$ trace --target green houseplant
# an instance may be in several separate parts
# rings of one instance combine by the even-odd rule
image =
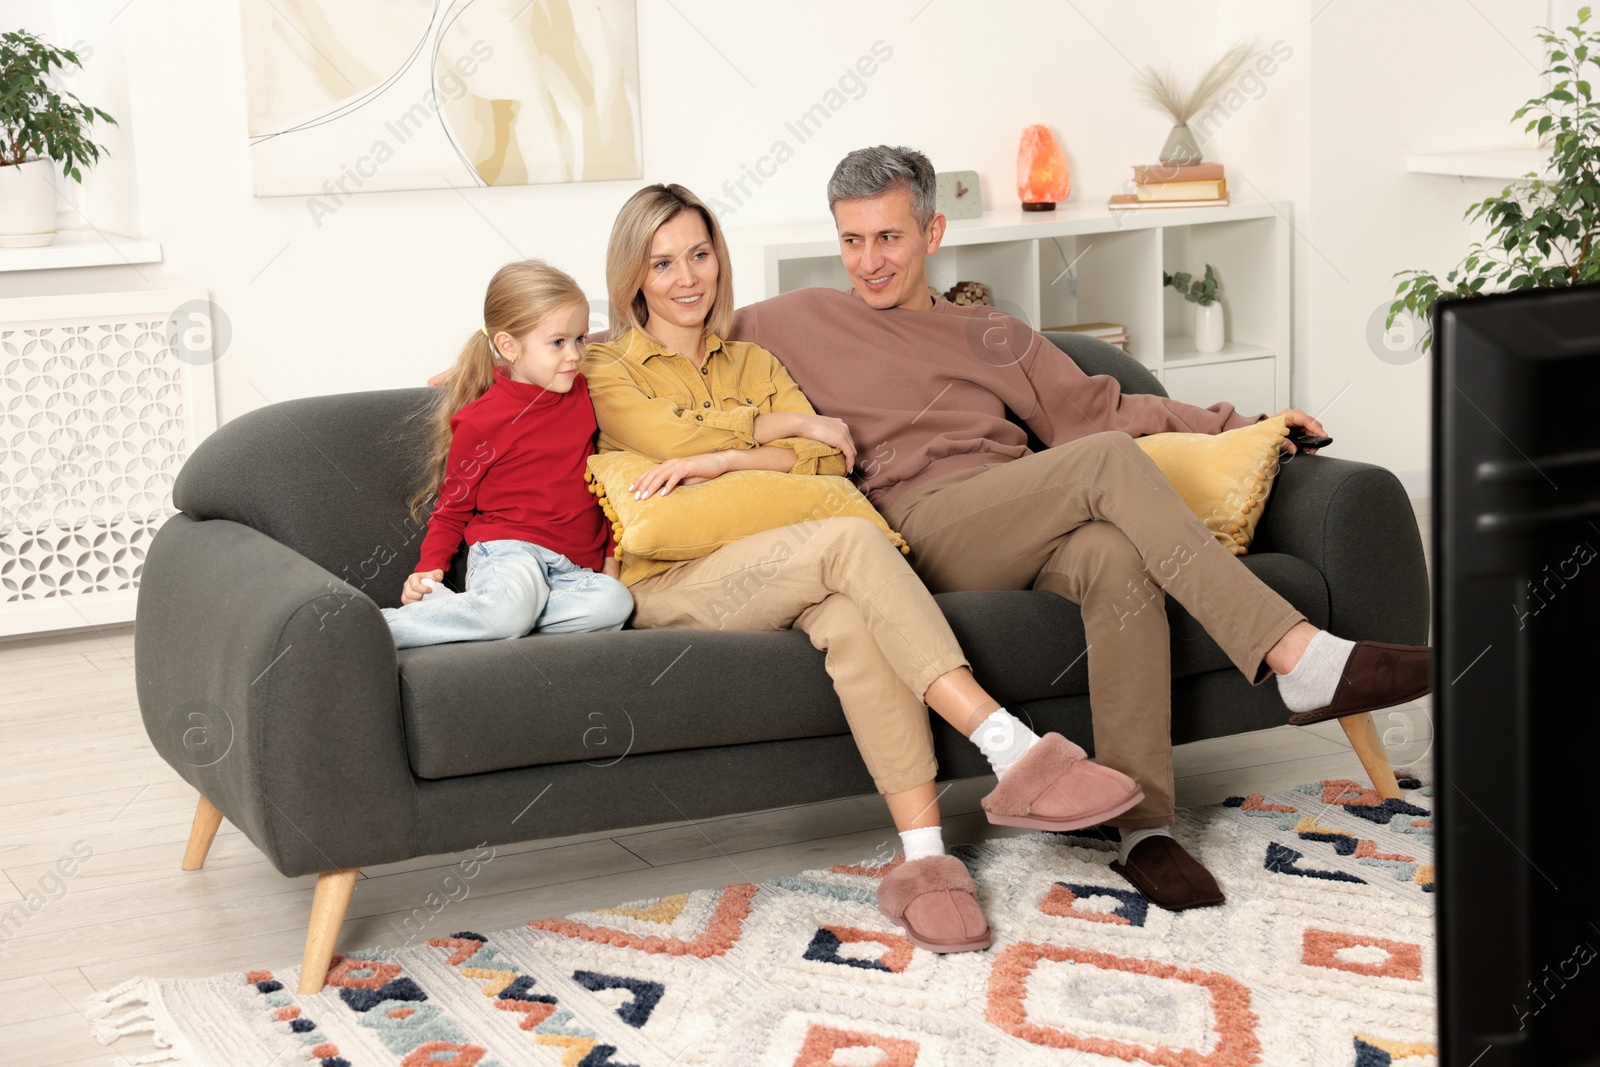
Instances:
[[[1193,279],[1190,274],[1183,272],[1171,274],[1163,272],[1163,285],[1173,287],[1185,300],[1195,304],[1194,342],[1197,352],[1208,353],[1220,351],[1224,343],[1224,326],[1218,292],[1219,283],[1212,265],[1206,264],[1203,279]]]
[[[105,149],[90,138],[90,128],[97,119],[115,126],[115,120],[104,111],[81,102],[76,95],[52,85],[52,74],[83,65],[75,51],[53,47],[28,31],[0,33],[0,246],[17,247],[49,244],[54,237],[55,188],[49,170],[58,164],[64,176],[82,182],[81,168],[97,162]]]
[[[1442,279],[1430,272],[1409,269],[1395,273],[1401,280],[1386,323],[1391,327],[1402,311],[1414,315],[1426,330],[1432,305],[1440,298],[1469,298],[1489,291],[1505,291],[1600,282],[1600,105],[1593,99],[1590,67],[1600,68],[1600,33],[1585,28],[1592,10],[1585,6],[1577,12],[1577,23],[1558,34],[1542,26],[1537,36],[1546,47],[1544,75],[1550,79],[1548,91],[1529,100],[1513,114],[1513,121],[1530,115],[1524,130],[1550,139],[1551,157],[1544,176],[1530,172],[1525,179],[1468,207],[1464,216],[1470,220],[1486,219],[1490,227],[1484,239],[1472,245],[1462,262]],[[1432,345],[1430,333],[1422,339],[1423,352]]]
[[[1173,274],[1163,273],[1164,286],[1173,287],[1185,300],[1203,306],[1209,306],[1217,300],[1218,282],[1212,266],[1207,263],[1203,279],[1196,280],[1188,273],[1180,272]]]

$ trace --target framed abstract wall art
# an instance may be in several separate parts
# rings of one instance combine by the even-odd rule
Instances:
[[[241,0],[253,192],[258,196],[309,195],[329,213],[353,193],[385,190],[637,179],[642,175],[636,14],[633,0]]]

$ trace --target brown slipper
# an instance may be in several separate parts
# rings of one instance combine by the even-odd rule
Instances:
[[[1307,725],[1331,719],[1388,707],[1415,699],[1431,691],[1431,648],[1370,641],[1358,641],[1349,656],[1331,703],[1323,708],[1292,714],[1287,721],[1293,725]]]
[[[1160,835],[1144,839],[1133,847],[1126,864],[1119,861],[1111,862],[1110,868],[1133,884],[1150,902],[1172,912],[1225,903],[1225,896],[1209,871],[1189,854],[1170,836]]]
[[[916,946],[937,953],[985,950],[992,944],[990,928],[976,900],[976,886],[966,866],[960,859],[948,854],[923,858],[903,863],[885,877],[878,888],[878,909],[888,918],[903,928],[908,939]]]
[[[1073,830],[1093,826],[1128,811],[1145,798],[1141,787],[1126,775],[1087,759],[1085,750],[1056,733],[1047,733],[1009,770],[981,804],[991,824],[1055,831]]]

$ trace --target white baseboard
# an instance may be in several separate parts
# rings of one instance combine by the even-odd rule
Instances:
[[[63,630],[115,628],[134,622],[137,599],[137,589],[128,589],[8,602],[0,613],[0,639],[23,635],[48,633]]]

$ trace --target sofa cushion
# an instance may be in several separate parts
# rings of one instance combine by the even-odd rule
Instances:
[[[862,517],[876,524],[902,553],[910,553],[903,536],[891,529],[856,486],[843,476],[795,476],[772,470],[735,470],[698,485],[676,487],[664,497],[658,493],[645,500],[637,500],[628,488],[658,463],[635,452],[615,451],[589,456],[585,479],[610,521],[624,556],[660,561],[695,560],[739,539],[779,527],[842,516]]]
[[[1170,432],[1138,437],[1135,442],[1153,460],[1186,504],[1230,553],[1242,557],[1247,551],[1277,475],[1281,442],[1288,432],[1285,417],[1281,416],[1216,434]]]
[[[584,761],[602,767],[633,754],[846,734],[848,727],[818,653],[799,631],[646,630],[616,634],[538,635],[515,640],[421,647],[399,653],[401,697],[411,768],[422,779],[440,779],[519,767]],[[936,598],[980,679],[1000,702],[1017,703],[1088,692],[1084,634],[1079,607],[1050,593],[1021,591],[949,593]],[[1316,623],[1327,618],[1329,595],[1319,573],[1301,559],[1268,552],[1241,561]],[[1173,677],[1233,668],[1223,653],[1181,606],[1169,600]]]
[[[703,630],[632,630],[616,633],[531,636],[519,639],[418,647],[399,653],[401,702],[412,769],[421,778],[437,779],[531,765],[584,761],[601,765],[631,754],[838,734],[848,729],[820,659],[802,632],[788,631],[755,633]]]

